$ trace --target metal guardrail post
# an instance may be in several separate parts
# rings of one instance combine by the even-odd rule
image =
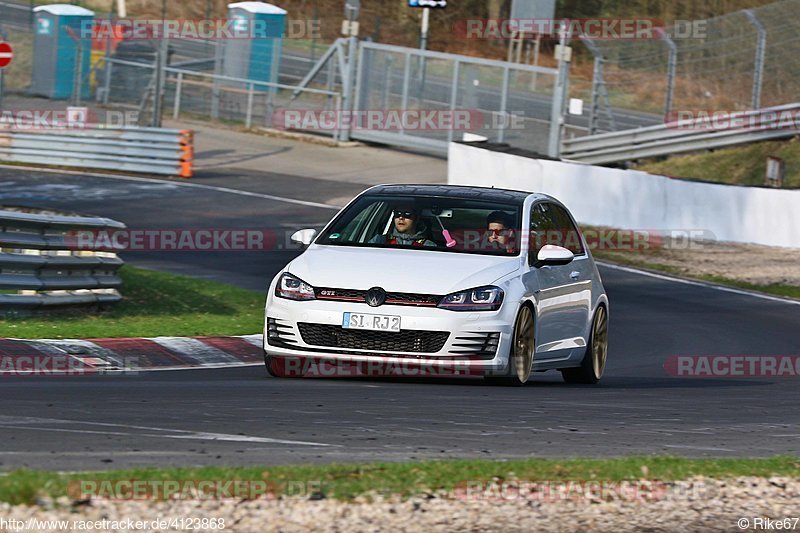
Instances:
[[[180,71],[177,75],[176,88],[176,92],[174,101],[173,114],[173,119],[177,120],[179,117],[181,105],[182,93],[183,79],[184,73]]]
[[[760,102],[764,67],[765,57],[767,32],[764,26],[758,19],[752,10],[748,9],[743,11],[745,15],[757,31],[757,39],[753,78],[753,82],[751,108],[757,110],[760,106]]]
[[[674,42],[663,29],[659,29],[662,38],[667,46],[669,51],[667,69],[667,83],[664,116],[668,117],[672,109],[673,102],[677,60],[677,47]]]

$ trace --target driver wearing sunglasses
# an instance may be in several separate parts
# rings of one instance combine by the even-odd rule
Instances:
[[[388,235],[376,235],[369,241],[370,243],[396,245],[401,246],[417,246],[436,247],[436,243],[427,238],[428,232],[427,225],[420,218],[417,210],[410,206],[398,206],[393,211],[393,224],[392,229]]]

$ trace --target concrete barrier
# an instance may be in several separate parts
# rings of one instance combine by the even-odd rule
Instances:
[[[667,231],[674,230],[700,230],[712,234],[720,241],[800,248],[800,191],[716,184],[677,179],[637,171],[607,168],[578,163],[539,159],[491,150],[478,144],[450,143],[448,160],[448,184],[488,186],[546,193],[565,203],[579,222],[585,224],[618,228]]]

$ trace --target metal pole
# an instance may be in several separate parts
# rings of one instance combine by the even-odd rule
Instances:
[[[561,138],[565,120],[564,116],[569,74],[569,61],[565,61],[566,48],[569,41],[566,27],[561,28],[559,41],[560,45],[558,57],[558,71],[551,109],[551,119],[548,149],[548,156],[555,158],[560,158],[560,150]]]
[[[166,81],[166,73],[165,71],[167,60],[168,40],[163,37],[157,58],[157,67],[153,109],[153,113],[150,126],[158,128],[162,126],[162,114],[163,98]]]
[[[450,112],[452,113],[455,111],[458,94],[458,88],[460,72],[460,63],[457,59],[454,64],[452,81],[450,99]],[[454,131],[452,127],[448,131],[448,142],[452,142],[454,138]]]
[[[221,75],[224,50],[225,50],[226,41],[222,40],[217,40],[214,71],[215,76],[212,84],[211,107],[210,113],[211,118],[215,120],[219,118],[220,98],[221,89],[219,76]]]
[[[74,71],[73,90],[73,96],[72,100],[74,106],[80,106],[81,102],[82,78],[83,48],[82,39],[78,38],[77,43],[77,54]]]
[[[596,133],[598,125],[599,117],[600,80],[602,79],[603,57],[598,55],[594,60],[591,102],[589,120],[589,133],[592,134]]]
[[[246,128],[250,129],[252,125],[252,117],[254,94],[254,84],[250,83],[249,85],[247,106],[246,117]]]
[[[430,8],[423,8],[421,26],[420,49],[425,50],[427,49],[428,34],[429,30],[429,26]]]
[[[753,82],[751,106],[754,110],[760,108],[760,104],[762,85],[765,56],[767,31],[751,10],[747,9],[743,11],[757,31],[757,42],[753,78]]]
[[[176,120],[179,118],[180,109],[181,105],[182,89],[183,79],[183,71],[178,72],[176,86],[176,91],[174,103],[173,114],[173,119]]]
[[[103,95],[103,103],[108,104],[110,96],[110,90],[111,84],[113,63],[110,61],[106,61],[105,68],[105,75]]]
[[[668,117],[671,111],[673,103],[674,89],[677,60],[677,48],[675,44],[665,31],[659,30],[662,37],[669,49],[667,73],[667,83],[665,105],[664,116]]]
[[[539,63],[540,46],[541,40],[541,36],[538,32],[535,37],[534,43],[533,58],[533,65],[538,67]],[[538,73],[534,71],[532,74],[530,90],[535,92],[537,89],[537,81]]]
[[[381,102],[381,109],[388,109],[389,103],[389,94],[391,86],[391,77],[393,58],[391,55],[386,55],[384,63],[384,84],[382,97]]]
[[[0,111],[2,111],[3,107],[4,86],[4,82],[3,69],[0,69]]]
[[[502,143],[504,140],[504,136],[508,121],[507,101],[508,97],[509,86],[510,70],[508,66],[505,66],[503,73],[500,107],[500,113],[502,118],[502,122],[499,129],[497,141]]]
[[[343,109],[345,113],[351,113],[353,109],[354,104],[353,100],[354,94],[356,60],[358,49],[358,39],[354,36],[350,36],[348,40],[348,61],[346,66],[347,72],[343,74],[345,78],[343,97]],[[341,141],[350,141],[350,127],[341,130]],[[351,121],[347,121],[349,125]]]

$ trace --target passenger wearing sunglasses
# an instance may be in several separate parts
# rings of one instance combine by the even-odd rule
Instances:
[[[514,252],[513,233],[513,224],[511,215],[502,211],[494,211],[487,216],[487,240],[490,248],[503,249],[507,252]]]
[[[391,230],[388,235],[376,235],[368,242],[373,243],[395,245],[399,246],[436,247],[436,243],[427,238],[428,233],[428,229],[425,223],[420,220],[418,212],[413,207],[407,206],[399,206],[393,210],[393,225]]]

